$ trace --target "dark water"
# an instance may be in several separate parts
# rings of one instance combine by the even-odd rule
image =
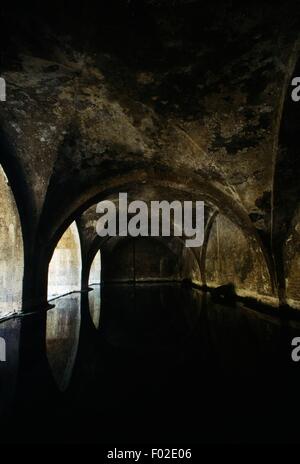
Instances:
[[[300,411],[300,364],[291,360],[291,342],[293,337],[300,336],[300,322],[284,319],[248,308],[239,303],[229,306],[212,301],[211,296],[198,290],[184,289],[177,285],[147,285],[97,286],[87,294],[74,294],[55,300],[56,307],[44,313],[6,321],[0,324],[0,336],[7,341],[7,362],[0,362],[0,414],[1,442],[42,442],[155,443],[264,442],[299,441],[298,422]]]

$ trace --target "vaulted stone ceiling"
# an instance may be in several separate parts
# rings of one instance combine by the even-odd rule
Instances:
[[[284,286],[284,271],[282,267],[282,247],[299,202],[295,176],[299,167],[294,155],[281,165],[285,175],[278,171],[278,139],[284,143],[282,123],[283,106],[299,53],[299,8],[295,1],[276,6],[268,2],[226,2],[187,0],[112,1],[93,4],[86,2],[51,2],[47,6],[37,3],[20,7],[12,2],[3,8],[1,74],[6,79],[8,96],[6,104],[0,107],[2,164],[12,173],[11,180],[19,206],[29,255],[37,255],[40,247],[51,248],[67,225],[99,199],[120,191],[147,184],[145,199],[151,200],[154,187],[167,189],[172,197],[192,194],[198,199],[205,199],[248,234],[257,238],[277,280]],[[282,232],[282,218],[286,209],[286,195],[281,194],[283,178],[295,198]]]

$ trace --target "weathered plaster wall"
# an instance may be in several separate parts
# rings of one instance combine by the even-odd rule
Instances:
[[[22,295],[24,266],[24,255],[22,233],[21,225],[17,208],[12,191],[2,167],[0,165],[0,203],[1,207],[0,224],[0,318],[14,312],[22,310]]]
[[[253,267],[262,265],[261,275],[265,276],[265,262],[260,256],[266,256],[275,285],[272,296],[280,295],[280,304],[286,303],[285,278],[284,248],[299,195],[296,179],[299,172],[297,152],[298,114],[289,104],[289,85],[299,54],[299,6],[295,0],[279,5],[252,1],[239,5],[232,1],[203,3],[197,0],[148,0],[121,2],[112,0],[94,9],[84,4],[68,8],[65,4],[16,9],[16,5],[6,4],[4,10],[1,74],[7,82],[7,102],[0,105],[0,157],[11,174],[24,232],[25,260],[24,307],[39,307],[46,299],[48,259],[59,237],[75,219],[80,222],[80,215],[99,199],[143,185],[146,200],[150,200],[149,190],[158,188],[159,199],[179,199],[186,194],[192,200],[205,199],[209,208],[214,207],[236,225],[225,233],[226,237],[237,230],[251,245],[245,260],[233,253],[235,263],[227,265],[232,248],[224,241],[222,275],[216,275],[217,249],[210,242],[206,268],[211,272],[211,282],[224,282],[235,274],[236,287],[257,297],[270,294],[265,280],[260,281]],[[87,234],[83,239],[83,286],[87,287],[91,242]],[[240,237],[238,248],[243,252],[249,248]],[[201,281],[194,269],[192,279]],[[179,256],[182,263],[189,261]]]
[[[118,240],[116,244],[113,243],[102,249],[102,254],[103,258],[102,277],[104,282],[119,281],[135,281],[139,282],[164,281],[180,281],[184,279],[192,281],[200,281],[200,273],[198,264],[196,259],[192,252],[186,249],[183,243],[177,239],[166,239],[140,238],[135,239],[129,238],[128,239]]]
[[[285,264],[285,280],[287,297],[287,301],[290,306],[300,309],[300,212],[298,211],[293,221],[290,233],[286,241],[285,246],[284,260]]]
[[[205,270],[206,282],[208,286],[215,287],[222,285],[233,284],[238,295],[252,297],[268,303],[278,304],[273,292],[269,272],[264,257],[256,243],[250,238],[245,236],[243,232],[229,220],[222,215],[218,215],[212,227],[208,244]]]

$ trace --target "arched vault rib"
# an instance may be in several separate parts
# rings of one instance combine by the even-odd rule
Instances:
[[[240,205],[235,202],[230,196],[216,189],[216,187],[208,183],[200,182],[190,178],[184,178],[181,183],[173,176],[156,176],[155,173],[150,173],[143,171],[136,171],[130,175],[119,177],[115,179],[111,179],[110,183],[104,182],[101,189],[94,187],[84,194],[83,198],[77,200],[73,207],[73,212],[69,217],[65,217],[63,222],[56,231],[52,231],[52,236],[51,241],[55,240],[56,235],[60,234],[61,228],[65,228],[72,220],[93,204],[108,197],[110,195],[120,192],[125,192],[133,183],[143,185],[159,185],[168,187],[172,187],[175,191],[184,192],[189,195],[192,200],[200,198],[215,206],[219,211],[221,211],[243,230],[250,238],[256,242],[261,249],[268,268],[273,288],[275,280],[274,272],[270,258],[256,230],[247,214]]]

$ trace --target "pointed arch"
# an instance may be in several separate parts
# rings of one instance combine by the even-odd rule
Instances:
[[[80,239],[78,230],[75,220],[66,230],[57,244],[50,262],[48,272],[48,300],[76,291],[81,291],[81,273],[82,269],[81,248]]]

